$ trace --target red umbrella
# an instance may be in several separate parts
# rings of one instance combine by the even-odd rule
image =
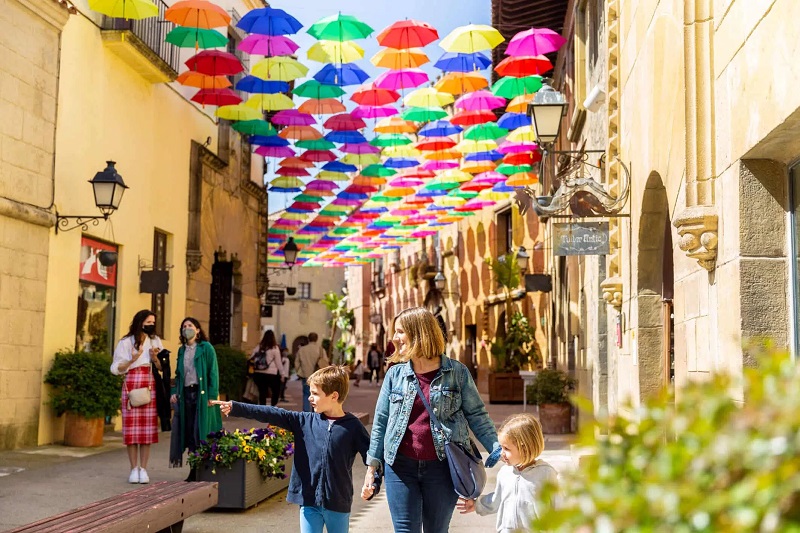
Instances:
[[[490,111],[467,111],[458,113],[450,118],[450,123],[461,126],[466,126],[490,122],[494,122],[497,118],[495,114]]]
[[[502,76],[521,77],[544,74],[554,68],[551,62],[546,56],[519,56],[515,57],[511,56],[504,59],[495,67],[495,71]]]
[[[395,102],[400,98],[400,94],[393,90],[389,89],[376,88],[373,83],[369,83],[362,86],[362,88],[354,92],[350,99],[360,105],[367,106],[381,106],[390,104]]]
[[[242,100],[237,93],[230,89],[224,88],[218,89],[201,89],[190,99],[193,101],[205,105],[212,105],[219,106],[240,104]]]
[[[503,163],[511,165],[532,165],[541,161],[542,157],[541,153],[537,150],[533,152],[511,153],[508,154],[503,157]]]
[[[308,150],[300,155],[300,159],[305,161],[320,162],[328,162],[336,160],[337,156],[333,154],[330,150]]]
[[[293,202],[289,208],[305,211],[313,211],[320,208],[322,204],[315,202]]]
[[[416,143],[415,146],[418,150],[427,151],[434,151],[445,150],[453,147],[457,144],[456,141],[448,137],[430,137]]]
[[[351,131],[361,129],[366,127],[365,123],[362,119],[353,117],[348,113],[343,113],[331,117],[324,122],[323,126],[326,128],[337,131]]]
[[[185,64],[190,70],[199,72],[211,76],[228,75],[236,75],[245,69],[237,57],[229,53],[216,50],[205,50],[188,59]]]
[[[382,46],[398,49],[406,49],[416,47],[423,47],[439,38],[438,31],[427,23],[413,20],[404,20],[393,23],[382,31],[377,37],[378,43]]]
[[[310,176],[309,172],[304,169],[300,168],[292,167],[280,167],[275,173],[276,175],[283,176],[293,176],[297,177],[306,176]]]

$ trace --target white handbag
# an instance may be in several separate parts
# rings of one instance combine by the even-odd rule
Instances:
[[[140,388],[133,389],[128,392],[128,408],[135,407],[146,405],[151,402],[151,393],[148,387]]]

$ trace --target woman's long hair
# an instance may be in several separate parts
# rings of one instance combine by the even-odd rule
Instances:
[[[408,339],[406,351],[401,355],[398,350],[389,358],[390,362],[398,363],[407,361],[414,357],[433,359],[441,356],[445,349],[445,341],[440,327],[434,315],[424,307],[415,307],[403,310],[394,319],[392,329],[392,338],[399,323]]]
[[[260,345],[260,349],[264,351],[277,346],[276,336],[273,330],[266,330],[261,340]]]
[[[133,339],[134,347],[137,351],[140,347],[140,337],[144,335],[143,326],[144,321],[151,316],[157,316],[150,309],[143,309],[135,314],[129,326],[128,332],[125,337],[131,336]]]
[[[186,345],[188,341],[183,335],[183,331],[182,331],[184,323],[187,321],[191,322],[197,330],[197,334],[195,338],[197,343],[205,341],[207,342],[208,340],[198,320],[192,317],[185,317],[180,323],[179,335],[179,339],[182,345]]]

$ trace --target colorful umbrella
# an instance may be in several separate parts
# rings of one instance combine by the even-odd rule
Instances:
[[[275,174],[280,176],[295,177],[301,177],[310,176],[309,172],[304,169],[300,168],[292,167],[279,167],[275,172]]]
[[[360,85],[369,78],[369,75],[354,63],[346,63],[342,64],[326,64],[318,73],[314,75],[314,79],[324,84],[342,86]]]
[[[429,81],[428,74],[420,69],[403,69],[394,71],[387,71],[381,74],[375,79],[374,84],[375,88],[389,89],[394,90],[406,88],[415,88]]]
[[[329,84],[323,84],[315,79],[304,81],[292,91],[295,96],[307,97],[316,99],[331,98],[337,98],[345,94],[344,90],[337,86]]]
[[[498,124],[490,122],[488,123],[478,124],[470,127],[464,134],[464,139],[475,140],[497,139],[508,134],[508,130],[499,126]]]
[[[363,118],[369,118],[373,119],[393,116],[398,114],[399,112],[394,106],[388,105],[386,106],[357,106],[352,113],[352,117]]]
[[[463,131],[461,127],[454,125],[447,120],[437,120],[439,121],[432,122],[424,126],[419,132],[419,136],[430,137],[444,137],[457,134]]]
[[[250,137],[249,141],[251,145],[271,146],[275,146],[282,147],[287,146],[291,143],[287,140],[278,136],[257,136],[255,135]]]
[[[448,160],[457,160],[462,158],[463,154],[459,151],[455,149],[449,149],[445,150],[442,150],[431,152],[426,153],[424,157],[428,160],[435,160],[439,161]]]
[[[416,122],[430,122],[447,116],[447,112],[438,107],[410,107],[401,113],[401,117],[405,120]]]
[[[419,107],[442,107],[453,103],[455,101],[452,94],[440,92],[436,89],[432,87],[418,88],[404,97],[403,101],[406,106]]]
[[[429,137],[416,143],[415,146],[418,150],[427,151],[445,150],[453,147],[456,145],[456,141],[448,137]]]
[[[294,101],[286,95],[281,93],[275,94],[254,94],[248,99],[245,105],[263,111],[277,111],[291,109],[294,107]]]
[[[308,33],[313,37],[319,40],[347,41],[357,39],[367,38],[374,31],[371,27],[352,16],[339,13],[319,20],[308,29]]]
[[[510,113],[508,111],[498,120],[497,125],[508,130],[512,130],[521,127],[531,125],[531,119],[527,112],[523,113]]]
[[[356,143],[367,142],[365,137],[357,131],[339,130],[329,132],[325,136],[326,140],[337,143]]]
[[[277,135],[277,132],[272,124],[263,120],[258,119],[254,120],[247,120],[233,123],[232,128],[237,131],[244,134],[264,136],[272,136]]]
[[[324,139],[317,139],[315,140],[301,140],[296,142],[295,145],[299,148],[322,151],[331,150],[335,148],[335,144],[331,142]]]
[[[469,25],[456,28],[443,39],[439,43],[440,47],[449,52],[455,52],[472,53],[483,50],[488,50],[492,49],[505,40],[497,29],[487,25],[479,25],[471,24]]]
[[[518,173],[510,176],[506,182],[506,185],[513,187],[523,187],[533,185],[539,183],[538,175],[532,172],[528,172],[526,173]]]
[[[419,170],[424,171],[431,171],[433,172],[450,169],[457,168],[461,165],[456,161],[442,160],[428,160],[418,167]]]
[[[502,107],[506,104],[506,99],[494,95],[488,91],[482,90],[468,93],[460,97],[454,104],[455,108],[467,111],[476,111],[491,110]]]
[[[322,133],[320,132],[312,126],[297,125],[294,125],[283,128],[278,135],[283,139],[306,140],[316,140],[322,138]]]
[[[536,93],[532,93],[530,94],[524,94],[516,97],[511,100],[506,107],[506,113],[521,113],[527,115],[528,105],[533,102],[535,97]]]
[[[423,47],[439,38],[438,31],[427,23],[407,19],[405,20],[396,22],[382,30],[377,37],[378,43],[382,46],[398,49],[405,49],[419,47]]]
[[[268,7],[249,10],[235,25],[246,32],[251,33],[271,36],[293,34],[300,30],[303,26],[295,18],[288,14],[284,10]]]
[[[414,167],[420,163],[416,159],[410,158],[393,158],[389,157],[383,164],[388,168],[393,168],[398,169]]]
[[[284,81],[268,81],[252,75],[248,75],[240,79],[236,84],[236,90],[252,93],[272,94],[281,93],[288,93],[290,87],[288,83]]]
[[[391,117],[379,121],[373,129],[378,133],[415,133],[417,130],[417,126],[412,122],[406,121],[399,117]]]
[[[480,52],[471,53],[445,52],[437,61],[434,66],[446,72],[471,72],[486,69],[491,65],[491,59]]]
[[[300,155],[300,159],[308,161],[317,162],[326,162],[335,161],[338,157],[328,150],[307,150]],[[321,177],[321,173],[317,175]]]
[[[350,99],[360,105],[369,106],[382,106],[396,102],[401,97],[395,90],[376,88],[373,83],[362,85],[362,88],[354,92]]]
[[[353,117],[350,113],[343,113],[342,114],[336,115],[326,120],[323,125],[326,128],[339,131],[354,130],[365,128],[366,126],[365,122],[361,119]]]
[[[327,98],[319,99],[311,98],[299,106],[298,110],[305,113],[320,115],[328,115],[345,112],[346,110],[346,106],[334,98]]]
[[[232,84],[230,80],[227,76],[212,76],[191,70],[189,71],[185,71],[176,78],[176,81],[182,85],[204,89],[216,89],[230,87]]]
[[[252,74],[260,78],[267,80],[290,81],[306,76],[308,72],[309,68],[288,56],[279,56],[277,57],[267,57],[257,62],[252,69]]]
[[[396,70],[412,68],[417,68],[429,62],[429,59],[421,48],[401,49],[385,48],[377,52],[371,59],[371,63],[377,67],[381,67]]]
[[[238,49],[247,53],[255,55],[260,55],[268,57],[292,55],[299,49],[299,45],[284,35],[263,35],[254,33],[246,36],[237,46]]]
[[[495,121],[496,117],[494,113],[490,111],[463,111],[449,118],[451,123],[461,126],[467,126]]]
[[[193,101],[205,105],[212,105],[216,106],[233,105],[241,103],[242,100],[237,93],[227,88],[220,89],[201,89],[190,99]]]
[[[159,12],[158,6],[150,0],[89,0],[89,8],[92,10],[112,18],[117,18],[138,20],[157,16]]]
[[[464,73],[453,72],[447,74],[437,81],[434,86],[437,90],[455,95],[461,94],[482,89],[489,86],[488,80],[478,72]]]
[[[389,157],[417,157],[421,155],[420,151],[414,147],[410,145],[405,145],[403,146],[393,146],[387,147],[382,150],[382,155]]]
[[[295,151],[286,146],[259,146],[255,151],[256,154],[261,155],[265,157],[278,158],[290,157],[294,155]]]
[[[515,57],[511,56],[504,59],[495,67],[495,71],[502,76],[523,77],[533,75],[540,75],[552,70],[553,66],[549,59],[544,56],[519,56]]]
[[[226,75],[229,76],[236,75],[245,69],[238,58],[232,54],[226,52],[214,50],[204,50],[188,59],[185,64],[189,69],[195,71],[212,76]]]
[[[367,166],[371,164],[375,164],[380,163],[381,159],[379,155],[367,153],[362,154],[354,153],[348,153],[339,160],[344,163],[354,165],[361,167]]]
[[[316,120],[310,115],[306,113],[302,113],[294,109],[282,111],[275,114],[271,120],[273,124],[282,125],[308,125],[315,124]]]
[[[510,56],[537,56],[554,52],[560,49],[566,41],[563,37],[554,31],[547,28],[532,28],[528,30],[520,32],[511,39],[506,50],[506,54]]]
[[[362,59],[365,53],[362,47],[355,43],[350,41],[320,40],[310,47],[307,53],[308,59],[322,63],[350,63]]]
[[[542,154],[538,150],[534,152],[524,152],[507,154],[503,158],[503,163],[514,165],[532,165],[542,160]]]
[[[542,80],[540,76],[528,76],[519,78],[513,77],[503,77],[492,85],[491,92],[497,96],[501,96],[508,99],[514,98],[524,94],[536,93],[542,86]]]
[[[538,149],[538,144],[531,142],[519,142],[505,141],[498,147],[497,151],[502,154],[506,155],[506,154],[526,152],[532,152]]]
[[[404,145],[413,143],[413,140],[405,135],[398,133],[390,133],[386,134],[378,134],[369,144],[376,147],[382,147]]]
[[[231,16],[221,7],[206,0],[180,0],[165,10],[164,16],[165,20],[172,22],[180,26],[186,26],[194,28],[206,28],[227,27],[231,20]]]
[[[166,36],[165,41],[179,47],[195,48],[196,49],[201,48],[206,49],[226,46],[228,42],[228,38],[215,30],[192,27],[174,27]]]
[[[254,109],[243,104],[237,104],[218,107],[214,115],[223,119],[237,121],[245,121],[261,119],[263,114]]]
[[[309,168],[314,166],[313,163],[301,160],[297,157],[290,157],[280,161],[280,165],[284,167],[305,168]]]
[[[524,127],[518,128],[513,131],[507,136],[507,140],[513,142],[536,142],[536,135],[533,126],[526,126]]]

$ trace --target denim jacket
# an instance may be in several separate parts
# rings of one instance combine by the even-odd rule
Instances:
[[[469,443],[469,430],[471,429],[480,443],[490,452],[499,446],[495,425],[489,416],[468,369],[461,363],[442,355],[442,363],[440,371],[433,380],[430,387],[430,403],[448,438],[452,441],[464,444]],[[416,376],[409,361],[390,368],[386,375],[377,402],[366,463],[380,468],[382,459],[392,466],[399,447],[408,426],[410,414],[417,394]],[[434,443],[439,460],[445,460],[444,439],[431,423]]]

